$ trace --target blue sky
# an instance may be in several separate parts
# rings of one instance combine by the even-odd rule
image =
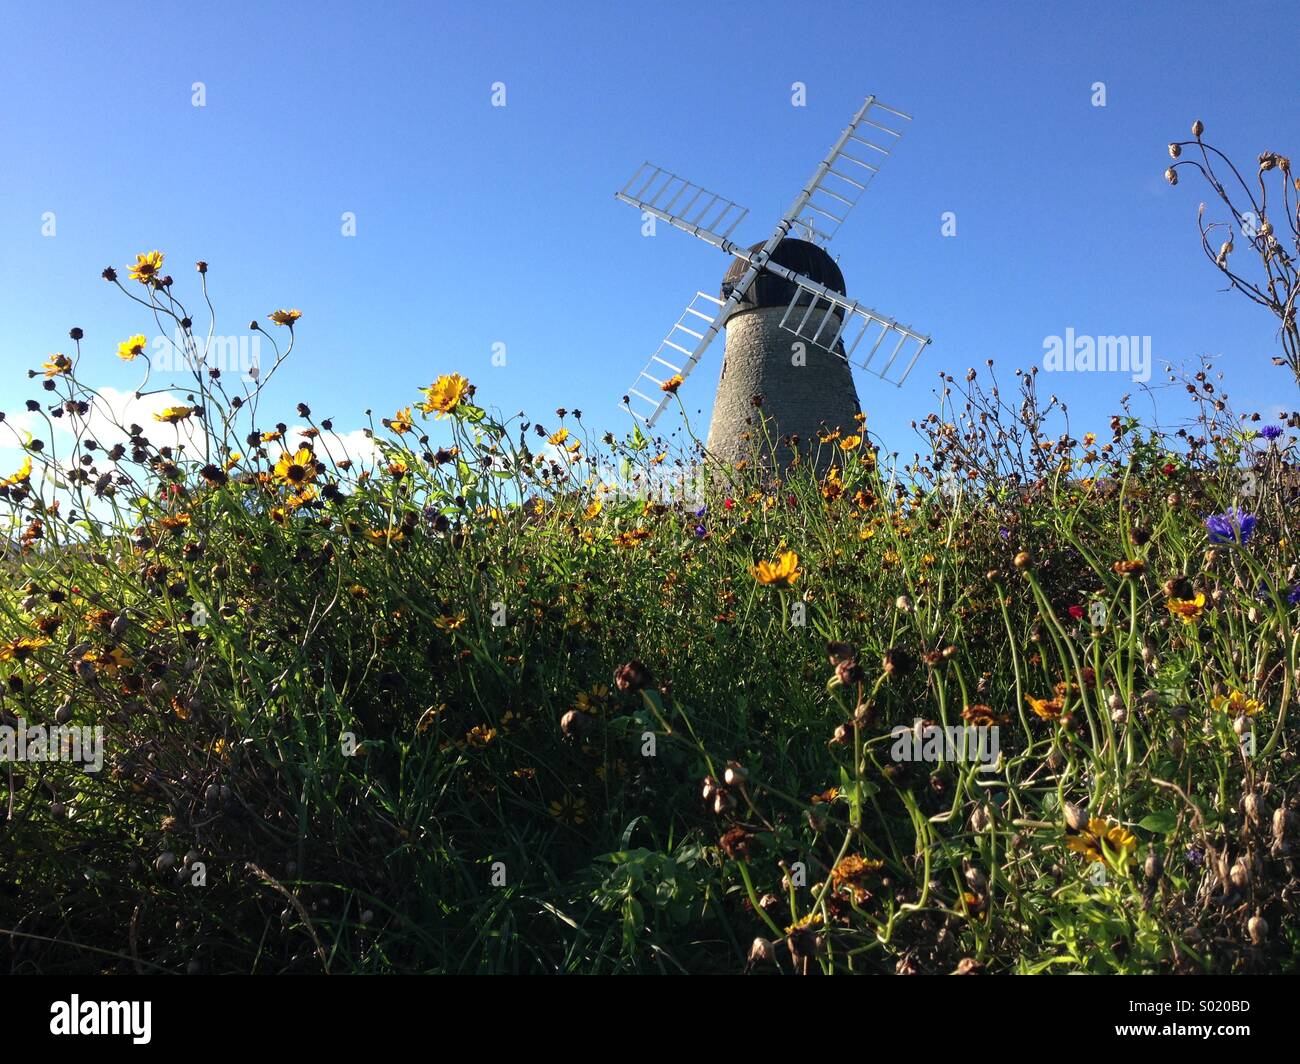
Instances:
[[[1217,355],[1235,399],[1262,408],[1292,399],[1268,314],[1222,288],[1198,247],[1195,210],[1208,191],[1189,177],[1174,189],[1162,182],[1167,145],[1201,117],[1211,139],[1248,164],[1260,150],[1300,150],[1294,65],[1278,60],[1274,45],[1300,38],[1300,13],[1293,3],[869,3],[399,3],[230,4],[141,8],[6,2],[0,14],[0,410],[35,394],[23,372],[68,345],[69,326],[86,329],[87,379],[129,390],[140,374],[113,357],[117,340],[157,330],[98,274],[157,247],[182,286],[194,285],[193,260],[207,259],[220,334],[234,334],[281,305],[302,308],[298,351],[272,386],[272,404],[286,421],[300,399],[346,428],[409,403],[438,373],[459,371],[479,385],[481,402],[554,422],[555,407],[581,408],[593,429],[628,429],[618,400],[695,290],[715,291],[728,263],[721,253],[666,227],[645,239],[637,213],[611,195],[649,158],[750,208],[737,239],[762,240],[867,93],[915,116],[901,145],[832,244],[854,297],[933,335],[935,341],[902,391],[860,375],[858,389],[872,428],[897,450],[914,446],[908,422],[933,408],[934,375],[995,359],[1003,374],[1041,360],[1047,335],[1151,335],[1156,360]],[[1124,374],[1055,374],[1043,384],[1071,402],[1077,432],[1101,428],[1132,383]],[[720,343],[681,392],[703,434],[720,364]],[[1162,419],[1185,413],[1175,391],[1158,397]],[[506,84],[507,107],[491,107],[491,84]],[[792,83],[807,84],[807,106],[791,106]],[[941,236],[941,217],[956,212],[957,236]],[[355,213],[356,236],[341,235],[343,212]],[[1106,107],[1093,107],[1093,83],[1105,83]],[[193,83],[204,82],[206,106],[192,106]],[[505,344],[506,366],[491,365],[493,344]],[[54,212],[55,236],[42,235],[45,212]]]

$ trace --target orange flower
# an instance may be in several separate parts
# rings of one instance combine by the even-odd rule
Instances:
[[[785,551],[779,555],[775,562],[761,561],[751,569],[753,576],[761,585],[791,588],[796,583],[800,575],[798,554],[793,551]]]

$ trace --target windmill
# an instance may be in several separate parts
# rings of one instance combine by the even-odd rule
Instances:
[[[670,391],[690,374],[717,333],[726,326],[727,342],[708,441],[709,452],[722,460],[739,460],[763,445],[756,403],[778,445],[778,460],[785,465],[799,448],[814,445],[819,428],[852,429],[859,408],[850,363],[900,387],[931,339],[848,297],[842,273],[825,249],[896,144],[909,117],[869,96],[764,243],[741,247],[730,238],[749,211],[661,167],[644,162],[616,198],[723,251],[734,258],[718,296],[699,290],[624,397],[623,407],[642,425],[651,429],[672,400]]]

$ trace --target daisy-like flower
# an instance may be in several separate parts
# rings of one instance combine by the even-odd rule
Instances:
[[[616,534],[613,538],[614,545],[623,548],[631,547],[651,537],[651,530],[641,527],[633,529]]]
[[[292,329],[297,320],[301,318],[301,311],[294,309],[282,309],[272,312],[268,317],[273,323],[280,326],[286,326]]]
[[[156,250],[136,255],[136,263],[127,266],[131,279],[147,284],[159,278],[165,254]]]
[[[436,413],[438,420],[454,411],[467,396],[471,386],[468,380],[459,374],[441,375],[430,387],[419,390],[426,395],[426,402],[417,405],[424,413]]]
[[[1264,708],[1261,702],[1248,696],[1241,691],[1233,690],[1227,696],[1219,695],[1211,698],[1211,705],[1213,709],[1228,713],[1234,717],[1243,716],[1249,717],[1257,714]]]
[[[1257,524],[1257,517],[1237,508],[1230,508],[1224,512],[1207,517],[1204,522],[1210,542],[1216,544],[1235,543],[1243,546],[1248,542]]]
[[[147,338],[141,334],[136,334],[118,344],[117,356],[124,361],[132,361],[142,353],[147,345]]]
[[[862,439],[860,435],[850,435],[840,440],[839,447],[843,452],[850,452],[857,449],[861,445]]]
[[[400,435],[404,434],[411,431],[413,427],[411,407],[407,406],[397,411],[393,417],[389,420],[389,426],[392,431]]]
[[[36,650],[51,643],[49,639],[40,637],[23,637],[0,645],[0,661],[25,661]]]
[[[676,374],[663,382],[660,386],[662,391],[669,394],[676,394],[678,390],[684,382],[684,377],[680,374]]]
[[[176,424],[189,418],[194,413],[194,408],[189,406],[181,406],[177,407],[169,407],[159,412],[154,414],[154,419],[159,422],[171,424]]]
[[[560,428],[547,438],[547,443],[554,446],[563,445],[570,435],[566,428]]]
[[[869,899],[870,895],[863,884],[864,880],[884,867],[884,861],[873,859],[867,859],[857,855],[849,855],[840,860],[832,869],[831,874],[832,885],[837,892],[847,892],[851,894],[854,902],[860,904]]]
[[[1123,577],[1135,577],[1141,575],[1145,569],[1145,562],[1139,559],[1127,559],[1115,562],[1112,568],[1115,573]]]
[[[405,533],[399,528],[386,528],[382,529],[365,529],[364,534],[370,542],[377,544],[390,545],[405,538]]]
[[[1101,862],[1117,866],[1127,866],[1137,846],[1137,838],[1121,825],[1111,824],[1100,818],[1091,818],[1085,830],[1067,837],[1066,843],[1069,848],[1082,855],[1088,863]]]
[[[586,798],[575,798],[571,795],[567,794],[560,799],[554,800],[549,804],[549,812],[552,817],[562,822],[575,826],[583,824],[587,818]]]
[[[32,471],[32,461],[30,456],[26,456],[22,466],[15,472],[9,476],[0,480],[0,488],[7,488],[27,483],[30,479]]]
[[[1166,606],[1170,613],[1180,618],[1184,624],[1194,624],[1201,616],[1204,611],[1206,603],[1206,595],[1202,592],[1198,592],[1192,599],[1183,599],[1172,597],[1166,602]]]
[[[316,475],[315,455],[311,449],[305,446],[300,448],[292,455],[287,452],[282,453],[273,470],[273,476],[276,481],[294,488],[298,488],[309,483]]]
[[[72,360],[60,352],[49,356],[42,366],[46,379],[70,373],[72,368]]]
[[[797,581],[800,575],[798,554],[793,551],[785,551],[780,554],[775,562],[761,561],[751,569],[752,575],[762,585],[783,588],[791,588]]]
[[[1061,699],[1043,699],[1026,696],[1026,701],[1034,713],[1041,718],[1050,721],[1055,721],[1060,719],[1064,707]]]
[[[590,521],[597,517],[603,508],[603,503],[599,500],[595,500],[584,509],[582,516],[583,520]]]

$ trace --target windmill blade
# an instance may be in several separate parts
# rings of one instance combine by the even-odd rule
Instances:
[[[780,322],[781,327],[803,341],[836,353],[858,367],[900,387],[931,339],[898,322],[797,273],[789,272],[787,277],[797,288]]]
[[[663,390],[663,384],[674,376],[687,378],[721,327],[724,309],[728,311],[727,303],[705,292],[697,292],[628,391],[623,407],[646,426],[651,428],[671,400],[671,395]]]
[[[824,247],[835,235],[901,137],[905,123],[911,121],[910,116],[894,109],[869,96],[812,177],[792,212],[791,223],[805,238]]]
[[[615,198],[720,248],[725,248],[734,229],[747,214],[749,210],[646,161]]]

